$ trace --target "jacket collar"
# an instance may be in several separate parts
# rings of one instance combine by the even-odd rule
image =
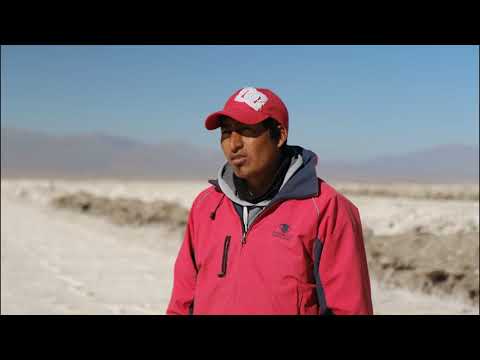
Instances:
[[[274,202],[292,199],[302,199],[317,196],[319,193],[318,181],[316,172],[317,158],[316,154],[311,151],[298,146],[289,146],[291,150],[293,150],[298,158],[302,160],[300,165],[297,161],[298,169],[292,169],[292,165],[296,162],[292,162],[291,169],[294,171],[283,185],[279,191],[270,202]],[[236,197],[233,192],[227,194],[228,190],[225,186],[220,186],[219,182],[224,181],[223,177],[226,171],[231,171],[227,161],[221,168],[217,179],[207,181],[211,184],[219,191],[225,193],[230,199],[232,195]],[[247,206],[252,204],[244,204],[240,203],[240,205]],[[258,207],[260,204],[256,204]]]

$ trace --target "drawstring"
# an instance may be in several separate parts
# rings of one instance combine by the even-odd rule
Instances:
[[[225,239],[224,246],[223,254],[222,259],[221,270],[219,274],[218,272],[218,277],[224,277],[226,274],[227,267],[228,251],[231,238],[230,234],[229,236],[228,234]]]
[[[222,197],[216,207],[214,211],[210,214],[210,218],[213,220],[215,220],[216,214],[217,211],[225,196],[225,194],[223,194]]]

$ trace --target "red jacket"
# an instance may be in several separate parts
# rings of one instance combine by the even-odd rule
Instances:
[[[304,149],[305,165],[285,185],[244,234],[242,222],[233,202],[226,197],[216,183],[199,194],[192,204],[182,245],[175,263],[173,290],[166,314],[373,314],[371,292],[360,218],[357,208],[347,199],[315,175],[316,156]]]

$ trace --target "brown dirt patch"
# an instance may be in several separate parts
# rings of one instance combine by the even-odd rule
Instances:
[[[387,236],[374,236],[370,229],[365,229],[364,234],[369,269],[382,281],[395,286],[417,290],[430,294],[458,296],[469,303],[478,306],[479,302],[479,232],[461,233],[449,235],[435,235],[422,232],[421,227],[413,231],[401,235]]]
[[[51,203],[54,207],[72,210],[87,214],[104,216],[110,219],[114,223],[118,225],[141,225],[159,223],[165,224],[174,228],[185,227],[187,220],[188,210],[176,203],[158,200],[150,202],[146,202],[136,199],[120,198],[112,199],[107,197],[97,196],[83,191],[74,193],[62,195],[54,198]]]

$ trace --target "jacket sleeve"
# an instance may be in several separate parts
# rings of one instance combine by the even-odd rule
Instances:
[[[319,276],[323,289],[327,308],[335,315],[373,315],[369,275],[360,217],[358,210],[350,201],[341,195],[337,195],[332,200],[327,211],[327,219],[322,232],[325,236],[319,266]]]
[[[194,295],[197,272],[194,255],[193,236],[193,205],[188,216],[188,222],[185,230],[183,242],[176,259],[174,267],[174,277],[172,293],[169,304],[166,311],[167,315],[187,315],[193,313]]]

